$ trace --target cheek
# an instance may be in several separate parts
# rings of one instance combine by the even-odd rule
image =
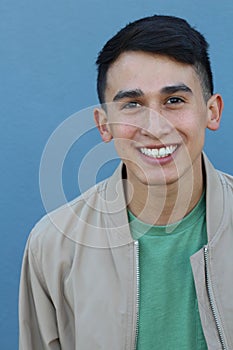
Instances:
[[[134,140],[137,129],[134,127],[127,125],[120,125],[116,126],[116,124],[113,131],[112,129],[114,144],[115,144],[115,148],[120,158],[124,159],[126,155],[130,152],[130,144],[135,141]]]
[[[119,125],[114,125],[112,128],[112,133],[113,137],[117,142],[117,139],[124,139],[128,140],[133,138],[137,130],[137,128],[133,126],[129,125],[121,124],[117,124]]]
[[[174,121],[174,125],[175,129],[180,131],[180,132],[188,137],[195,137],[197,138],[205,133],[206,125],[206,116],[202,113],[204,112],[200,113],[191,114],[187,113],[181,117],[177,120]]]

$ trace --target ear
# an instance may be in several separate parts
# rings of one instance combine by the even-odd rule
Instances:
[[[215,131],[219,128],[222,114],[223,109],[224,105],[223,100],[220,94],[215,94],[211,96],[207,103],[208,113],[207,128],[211,130]]]
[[[100,133],[102,140],[107,143],[111,141],[113,137],[108,123],[107,116],[107,115],[104,109],[102,108],[95,108],[94,113],[94,119],[97,127]]]

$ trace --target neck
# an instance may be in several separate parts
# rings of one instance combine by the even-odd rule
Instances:
[[[125,189],[128,208],[139,220],[152,225],[168,225],[179,221],[189,213],[197,204],[203,192],[203,177],[201,167],[200,168],[199,175],[194,177],[188,172],[176,182],[169,184],[151,186],[147,184],[140,184],[134,185],[131,181],[131,186],[126,185]]]

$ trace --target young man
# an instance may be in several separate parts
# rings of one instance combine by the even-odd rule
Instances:
[[[98,58],[98,93],[102,108],[95,108],[94,115],[97,126],[105,143],[113,139],[122,163],[110,178],[91,189],[76,200],[48,215],[35,227],[29,238],[23,264],[20,293],[20,346],[21,350],[62,349],[92,350],[96,349],[126,350],[169,349],[204,350],[233,349],[233,265],[232,260],[233,238],[233,178],[216,171],[202,152],[206,129],[215,130],[219,127],[223,105],[222,96],[213,93],[212,75],[207,50],[208,46],[203,36],[182,19],[166,16],[152,16],[129,24],[106,43]]]

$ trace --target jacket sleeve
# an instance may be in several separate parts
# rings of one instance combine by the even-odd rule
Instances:
[[[30,238],[25,250],[22,267],[20,284],[19,301],[19,350],[60,350],[61,348],[58,334],[55,308],[50,297],[41,271],[35,257],[30,248]]]

